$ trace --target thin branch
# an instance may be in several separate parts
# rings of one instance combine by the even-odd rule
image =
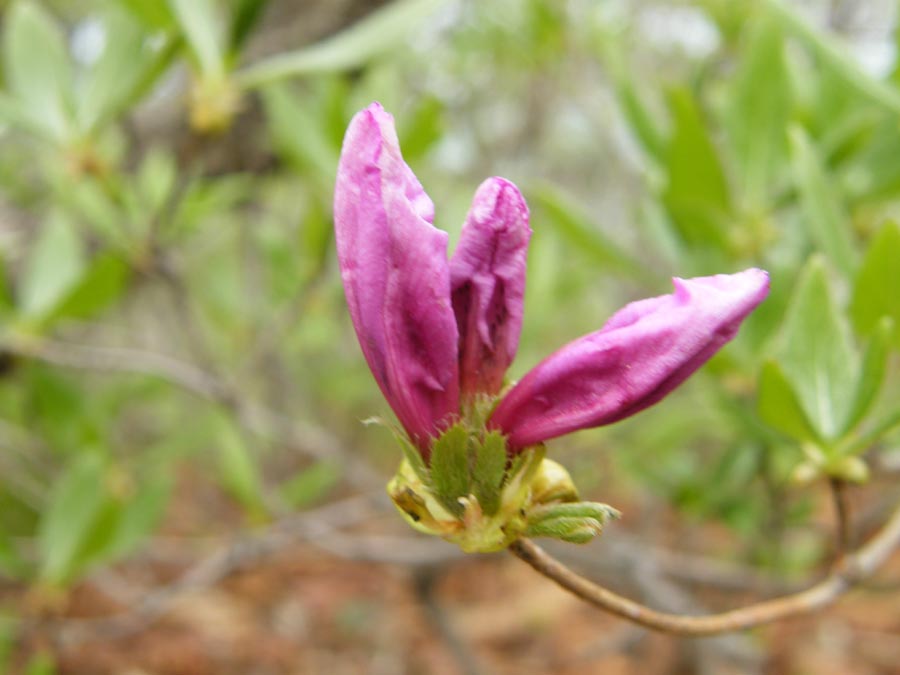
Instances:
[[[101,372],[119,372],[157,377],[231,411],[243,427],[262,438],[287,445],[317,460],[339,458],[351,482],[366,489],[382,481],[382,477],[357,456],[347,450],[336,436],[325,429],[309,422],[291,418],[240,397],[237,389],[223,379],[192,364],[169,356],[141,349],[114,347],[100,347],[34,337],[23,339],[6,339],[0,347],[10,353],[64,367]]]
[[[25,339],[7,339],[2,344],[2,349],[13,354],[68,368],[106,372],[117,372],[147,375],[160,378],[189,391],[202,398],[220,403],[227,395],[228,389],[223,382],[193,365],[169,356],[139,349],[115,347],[96,347],[33,337]]]
[[[850,547],[850,530],[849,507],[846,490],[847,484],[843,479],[833,477],[828,480],[835,511],[836,523],[836,547],[835,560],[838,565]]]
[[[381,564],[392,564],[430,568],[464,555],[459,549],[448,544],[415,537],[390,537],[374,535],[342,533],[340,529],[361,524],[371,518],[374,508],[381,500],[383,493],[379,492],[354,496],[308,511],[286,517],[257,532],[233,538],[187,568],[177,579],[166,585],[151,589],[140,589],[127,584],[119,577],[106,571],[95,573],[95,582],[103,593],[126,607],[123,611],[92,618],[64,619],[53,623],[55,639],[70,647],[91,639],[113,640],[123,638],[142,630],[164,616],[182,597],[212,588],[230,575],[251,567],[305,540],[339,556]],[[37,629],[40,624],[32,623],[22,627],[26,632]]]
[[[824,580],[807,590],[723,613],[698,616],[685,616],[660,612],[619,595],[580,576],[552,557],[530,540],[522,539],[511,545],[510,551],[543,575],[590,604],[640,625],[665,632],[696,636],[712,635],[754,627],[785,618],[809,613],[829,605],[850,588],[870,575],[884,563],[900,543],[900,506],[898,506],[882,530],[865,545],[855,552],[846,556]]]

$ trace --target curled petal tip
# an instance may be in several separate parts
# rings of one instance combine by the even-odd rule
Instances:
[[[751,269],[737,274],[674,280],[674,294],[633,302],[617,312],[600,330],[566,345],[530,371],[500,402],[488,423],[507,434],[511,449],[519,449],[580,429],[609,424],[629,416],[657,402],[681,383],[735,335],[741,322],[768,294],[768,274],[761,270]]]

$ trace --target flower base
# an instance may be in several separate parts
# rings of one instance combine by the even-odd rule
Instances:
[[[414,448],[406,448],[406,457],[387,487],[387,491],[400,512],[410,525],[418,531],[439,536],[457,545],[466,552],[489,552],[502,550],[521,537],[551,537],[575,543],[585,543],[601,533],[604,525],[620,514],[605,504],[581,501],[568,473],[560,464],[545,458],[545,448],[540,445],[527,449],[508,462],[505,442],[500,434],[489,433],[480,438],[459,425],[446,431],[434,444],[430,463],[427,468]]]

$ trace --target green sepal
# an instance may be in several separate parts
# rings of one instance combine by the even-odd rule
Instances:
[[[470,438],[468,430],[463,425],[454,425],[441,434],[433,444],[430,461],[430,472],[431,484],[436,495],[446,508],[458,516],[462,515],[464,508],[459,498],[468,496],[471,491],[470,458]]]
[[[586,543],[602,532],[603,524],[599,521],[589,518],[567,518],[563,517],[545,520],[529,525],[525,532],[527,537],[548,537],[558,539],[572,543]]]
[[[605,524],[619,515],[615,509],[604,504],[578,501],[578,494],[567,471],[558,463],[546,459],[544,445],[533,446],[520,452],[508,463],[504,436],[495,432],[479,434],[460,425],[449,429],[433,444],[430,468],[417,470],[413,467],[422,461],[410,443],[402,444],[406,457],[388,487],[390,497],[407,522],[418,531],[439,536],[457,545],[465,552],[490,552],[502,550],[523,536],[551,537],[574,543],[583,543],[600,534]]]
[[[411,470],[426,484],[430,482],[430,476],[429,471],[419,451],[406,437],[402,432],[396,432],[395,434],[398,439],[405,459],[410,466]]]
[[[529,526],[548,520],[563,518],[588,518],[596,520],[603,524],[621,517],[621,512],[606,504],[594,502],[570,502],[564,503],[543,504],[535,507],[528,512]]]
[[[507,460],[506,444],[505,439],[499,431],[488,432],[482,442],[475,441],[475,459],[473,475],[473,492],[486,515],[496,515],[500,505],[501,488],[505,475]]]

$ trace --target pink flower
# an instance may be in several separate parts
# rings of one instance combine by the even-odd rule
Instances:
[[[404,429],[427,461],[432,440],[461,417],[465,404],[482,395],[496,397],[502,389],[504,374],[515,356],[522,322],[526,252],[530,233],[527,207],[517,187],[502,178],[489,178],[478,188],[452,260],[447,259],[447,234],[433,227],[434,206],[401,155],[392,117],[376,102],[353,117],[345,138],[337,175],[334,212],[338,256],[352,321],[368,364]],[[633,302],[615,314],[602,329],[571,342],[538,365],[504,395],[486,424],[505,433],[511,453],[575,430],[613,423],[657,402],[704,363],[735,334],[742,321],[768,294],[768,274],[751,268],[741,273],[675,281],[675,294]]]

